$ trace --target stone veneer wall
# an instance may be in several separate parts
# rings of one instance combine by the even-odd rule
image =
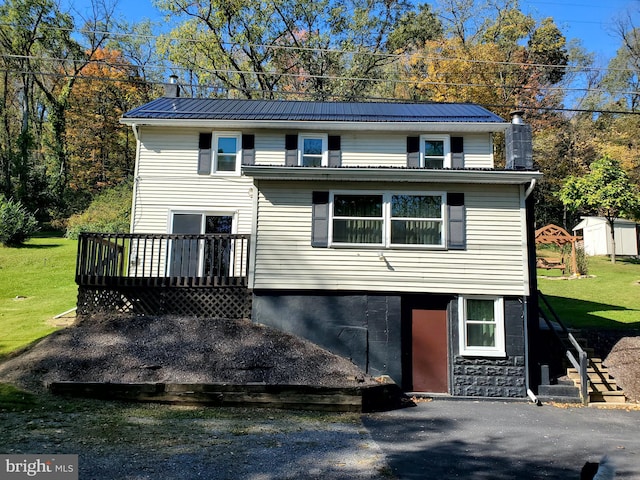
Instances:
[[[459,355],[458,334],[458,320],[457,301],[451,301],[450,306],[451,330],[451,342],[450,347],[452,352],[451,365],[451,394],[455,396],[522,398],[526,397],[526,380],[527,376],[525,354],[525,306],[521,298],[513,297],[504,297],[505,342],[506,358],[466,357]]]
[[[526,396],[526,384],[525,361],[524,356],[513,356],[506,359],[469,358],[455,356],[453,360],[453,396],[507,397],[521,398]]]

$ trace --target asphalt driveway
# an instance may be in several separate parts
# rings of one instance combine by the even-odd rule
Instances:
[[[511,402],[435,400],[400,410],[363,416],[364,424],[374,440],[384,453],[388,464],[398,479],[438,479],[461,478],[469,480],[530,479],[579,479],[580,470],[585,461],[597,461],[606,453],[616,465],[618,479],[640,479],[640,410],[604,409],[581,407],[536,406],[530,403]]]

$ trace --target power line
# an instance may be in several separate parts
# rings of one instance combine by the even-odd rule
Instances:
[[[275,95],[279,97],[303,97],[318,98],[318,93],[314,91],[269,91],[257,89],[243,89],[232,87],[208,84],[181,84],[181,87],[222,92],[227,94],[232,91],[259,95],[265,97]],[[496,104],[476,103],[479,105],[489,109],[493,108],[518,109],[554,112],[564,112],[602,114],[631,115],[639,115],[640,111],[632,111],[601,109],[586,109],[557,107],[529,106],[517,104]],[[96,76],[78,76],[78,80],[84,80],[138,84],[142,86],[164,86],[166,82],[147,81],[140,79],[125,78],[127,79]],[[359,100],[368,101],[407,102],[408,98],[400,98],[378,97],[368,95],[358,97]],[[18,72],[11,70],[12,72],[30,74],[37,74],[62,78],[71,77],[70,75],[48,72]],[[353,99],[347,94],[333,94],[326,95],[326,99]],[[432,103],[428,101],[410,100],[416,103]],[[8,70],[0,69],[0,73]]]
[[[303,73],[259,72],[248,70],[215,69],[180,67],[173,66],[169,67],[161,66],[140,66],[129,64],[113,64],[100,60],[93,62],[102,66],[120,69],[137,70],[146,68],[190,72],[198,71],[204,74],[217,75],[221,76],[225,75],[268,76],[278,78],[289,78],[307,80],[321,79],[334,81],[357,82],[384,83],[407,85],[420,85],[466,88],[477,88],[519,90],[537,90],[537,88],[524,85],[503,85],[476,83],[429,81],[419,79],[407,80],[392,78],[370,77],[355,77],[331,75],[323,75]],[[562,87],[548,86],[543,89],[550,92],[568,93],[573,92],[604,93],[611,93],[617,95],[640,95],[640,91],[610,91],[602,88],[584,87]],[[71,78],[74,75],[55,72],[37,71],[6,68],[0,70],[9,73],[17,73],[21,74]],[[124,82],[132,79],[113,78],[102,76],[81,74],[76,78]],[[197,88],[201,85],[185,85],[192,88]],[[166,82],[147,82],[146,83],[163,84]]]
[[[185,67],[173,65],[159,65],[155,64],[141,65],[122,62],[113,62],[102,59],[83,60],[65,58],[45,57],[30,55],[0,54],[0,58],[30,60],[40,62],[87,63],[87,67],[92,64],[120,70],[131,71],[147,70],[176,71],[214,75],[244,75],[267,76],[281,78],[324,79],[337,81],[382,82],[398,84],[413,85],[419,82],[426,85],[460,87],[483,88],[503,88],[508,89],[531,90],[535,88],[519,85],[502,85],[474,83],[426,81],[417,79],[409,80],[374,77],[355,77],[322,75],[307,73],[261,72],[246,70],[222,69],[208,69],[204,67]],[[548,86],[544,90],[567,93],[574,92],[609,93],[616,95],[640,95],[638,91],[611,91],[602,88],[586,87]],[[18,73],[47,75],[47,72],[31,72],[23,70],[13,70]],[[531,65],[515,63],[513,65]]]
[[[232,48],[241,48],[245,47],[254,48],[291,51],[310,52],[321,54],[358,55],[364,55],[394,59],[406,58],[409,56],[413,59],[419,59],[427,62],[434,61],[441,61],[464,62],[472,64],[497,65],[506,66],[563,69],[571,73],[632,72],[636,71],[632,69],[589,67],[574,65],[564,65],[477,59],[415,53],[395,53],[361,50],[348,50],[336,48],[329,48],[253,43],[237,43],[224,41],[220,44]],[[77,29],[49,26],[40,28],[57,30],[86,35],[101,35],[107,37],[122,37],[143,38],[149,40],[155,40],[160,37],[170,41],[185,42],[195,44],[204,43],[206,40],[171,36],[165,34],[155,35],[148,35],[133,33],[108,31],[104,30]],[[19,27],[12,24],[0,23],[0,27],[5,26],[14,28]]]

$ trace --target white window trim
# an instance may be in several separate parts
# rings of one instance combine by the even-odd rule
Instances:
[[[446,192],[436,191],[380,191],[358,190],[330,191],[329,202],[328,246],[336,248],[348,247],[377,248],[395,248],[429,250],[434,250],[445,249],[447,244],[447,211],[446,207],[447,197]],[[442,199],[440,220],[442,224],[441,244],[420,245],[418,244],[391,244],[391,225],[392,221],[391,212],[391,202],[394,195],[440,196]],[[334,205],[334,201],[335,195],[375,195],[382,196],[382,204],[383,238],[381,243],[345,243],[333,241]],[[379,217],[370,217],[370,219],[375,219]]]
[[[233,132],[221,131],[219,132],[213,132],[212,145],[212,173],[216,175],[239,176],[241,173],[242,145],[242,136],[241,132]],[[231,171],[218,171],[218,159],[217,142],[220,137],[225,138],[236,138],[237,145],[235,170]]]
[[[168,212],[168,233],[172,235],[173,231],[174,216],[177,214],[201,215],[200,228],[200,235],[204,233],[207,216],[225,216],[232,217],[232,221],[231,234],[237,234],[238,212],[234,210],[212,210],[190,209],[183,209],[179,207],[170,208]],[[204,267],[201,261],[198,267],[198,274],[201,275]],[[202,258],[203,252],[203,246],[200,244],[199,251],[199,258]],[[236,267],[232,264],[230,267],[229,275],[232,275]],[[171,255],[168,255],[168,264],[171,264]],[[231,258],[235,258],[232,249],[231,254]]]
[[[450,139],[450,135],[440,135],[426,134],[420,136],[420,168],[425,168],[426,161],[425,156],[425,148],[424,144],[426,140],[438,140],[443,141],[444,157],[443,164],[443,168],[451,168],[451,154]]]
[[[321,139],[322,143],[322,154],[321,165],[324,167],[328,166],[328,134],[324,133],[307,133],[303,134],[298,134],[298,166],[303,166],[304,144],[304,139]]]
[[[227,210],[223,209],[219,210],[205,210],[196,208],[178,207],[172,207],[168,209],[167,232],[170,235],[173,231],[173,222],[174,214],[186,214],[201,215],[201,223],[200,232],[202,233],[205,228],[206,216],[225,216],[232,217],[232,230],[231,234],[237,234],[238,210]]]
[[[461,355],[466,356],[489,357],[506,357],[505,342],[505,330],[504,325],[505,321],[504,314],[504,300],[502,297],[480,296],[459,296],[458,301],[459,351]],[[494,304],[494,315],[496,326],[495,337],[496,345],[492,347],[467,347],[466,328],[466,300],[469,299],[493,300]]]

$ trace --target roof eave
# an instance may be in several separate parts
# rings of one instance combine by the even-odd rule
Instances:
[[[258,180],[299,181],[334,181],[367,182],[373,181],[384,182],[435,183],[501,184],[506,185],[515,185],[528,184],[533,180],[541,179],[543,175],[538,171],[496,170],[473,170],[386,168],[382,167],[376,168],[341,167],[337,168],[323,167],[294,167],[272,166],[242,166],[242,173]]]
[[[166,127],[239,129],[250,130],[273,129],[305,131],[317,130],[324,131],[376,131],[399,132],[455,132],[486,133],[503,132],[509,126],[509,122],[481,122],[457,121],[441,122],[418,121],[412,122],[400,121],[396,122],[348,121],[311,121],[289,120],[245,120],[205,119],[162,119],[127,117],[121,117],[120,123],[131,126],[151,126]]]

